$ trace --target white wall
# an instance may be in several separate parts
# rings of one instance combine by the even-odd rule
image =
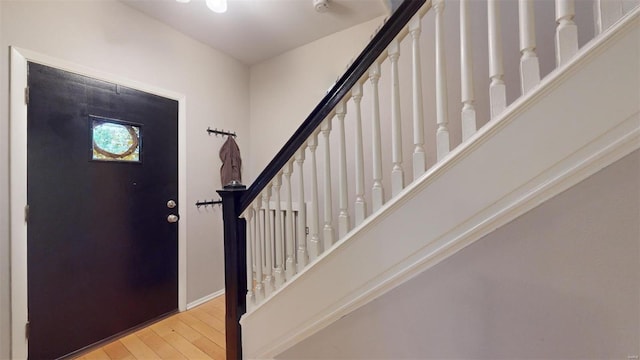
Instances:
[[[259,174],[311,112],[338,78],[343,74],[351,60],[357,56],[368,43],[372,34],[384,19],[380,17],[359,25],[328,36],[292,50],[251,67],[250,72],[251,95],[250,114],[250,143],[248,171],[248,185]]]
[[[232,58],[190,38],[116,1],[0,1],[0,72],[2,81],[0,88],[0,198],[9,199],[8,178],[9,157],[8,152],[8,46],[13,45],[126,78],[186,95],[187,127],[187,199],[187,214],[181,214],[188,224],[188,295],[188,303],[224,288],[221,212],[219,208],[198,211],[193,204],[199,199],[217,198],[215,190],[220,188],[218,150],[224,140],[206,135],[207,126],[236,130],[241,149],[247,154],[249,113],[249,72],[247,67]],[[9,247],[8,208],[6,200],[0,206],[0,358],[9,358]]]
[[[459,253],[336,322],[281,354],[279,359],[386,359],[417,358],[496,359],[500,358],[589,359],[621,359],[640,354],[640,229],[637,224],[640,213],[640,153],[636,151],[466,248]]]

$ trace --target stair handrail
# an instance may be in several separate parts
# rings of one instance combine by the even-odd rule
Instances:
[[[386,50],[388,46],[401,32],[413,17],[428,0],[404,0],[383,25],[365,48],[342,75],[299,127],[241,197],[238,215],[242,213],[264,189],[320,125],[337,105],[349,92],[356,83],[365,75],[372,65]]]
[[[518,0],[519,53],[502,51],[500,1],[492,0],[480,5],[486,7],[488,78],[483,79],[480,87],[489,89],[480,98],[479,114],[489,122],[484,129],[478,128],[474,79],[473,38],[485,35],[471,24],[472,0],[459,0],[459,33],[448,33],[445,24],[445,0],[403,0],[396,12],[377,29],[366,47],[341,76],[248,189],[238,183],[228,185],[220,192],[224,205],[227,358],[242,359],[242,333],[249,337],[245,343],[252,357],[270,357],[327,324],[329,317],[337,318],[345,308],[342,300],[360,297],[357,292],[389,272],[389,266],[399,269],[398,263],[434,241],[416,242],[404,253],[399,253],[366,276],[357,275],[344,283],[338,295],[333,288],[329,297],[322,287],[350,264],[350,257],[366,252],[365,248],[354,250],[365,228],[377,223],[366,219],[377,218],[382,212],[398,210],[396,199],[414,194],[452,164],[457,165],[465,151],[482,142],[501,123],[509,122],[515,106],[523,101],[507,102],[504,64],[505,56],[512,66],[519,63],[521,96],[530,98],[548,83],[541,79],[536,43],[535,9],[531,0]],[[557,68],[566,68],[579,51],[575,0],[555,0],[555,43]],[[430,109],[428,133],[436,138],[427,149],[435,155],[435,164],[428,163],[425,145],[425,123],[420,34],[425,20],[433,23],[433,44],[427,40],[434,62],[426,64],[435,71],[425,74],[430,85],[436,85],[426,95]],[[445,33],[454,38],[459,34],[460,78],[451,79],[461,92],[453,99],[457,104],[454,132],[461,132],[460,143],[451,144],[446,53],[448,49]],[[403,39],[410,34],[411,67],[405,67],[411,74],[411,108],[400,99],[400,85],[407,77],[399,77],[400,53]],[[603,31],[610,22],[622,16],[621,0],[596,0],[597,32]],[[412,169],[405,171],[402,152],[410,149],[402,143],[402,130],[413,131]],[[363,140],[363,117],[370,127],[371,162],[365,163]],[[385,62],[389,67],[391,90],[380,95],[381,66]],[[353,158],[347,159],[346,129],[354,132]],[[385,176],[390,182],[391,198],[385,203],[384,162],[393,169]],[[408,121],[403,129],[401,113],[406,107],[412,115],[411,130]],[[332,177],[332,152],[338,154],[338,177]],[[364,104],[370,106],[371,113],[362,113],[363,90],[371,91]],[[366,192],[365,164],[370,166],[370,193]],[[383,139],[391,146],[391,156],[382,157]],[[367,250],[376,254],[387,238],[383,234],[375,248]],[[391,125],[391,133],[383,134],[381,120]],[[301,298],[300,307],[290,314],[291,304]],[[349,99],[353,107],[353,115],[346,119]],[[413,182],[405,186],[406,173],[413,174]],[[365,292],[388,289],[378,284]],[[353,201],[349,201],[349,188],[355,186]],[[348,167],[352,164],[354,177],[350,183]],[[318,151],[320,155],[321,178],[318,173]],[[339,189],[337,197],[331,186],[336,184]],[[239,322],[242,317],[246,328],[243,332]],[[424,18],[431,9],[433,17]],[[368,234],[364,243],[371,244]],[[381,119],[381,103],[385,119]],[[303,180],[310,171],[310,180]]]
[[[242,359],[242,334],[239,320],[246,311],[247,277],[246,220],[240,216],[263,191],[277,174],[303,145],[324,120],[350,92],[369,70],[372,65],[383,57],[390,43],[404,31],[407,24],[429,0],[404,0],[377,32],[366,47],[347,69],[286,143],[255,180],[249,188],[237,182],[225,185],[223,189],[218,191],[222,199],[223,207],[225,270],[225,312],[226,354],[228,359]]]

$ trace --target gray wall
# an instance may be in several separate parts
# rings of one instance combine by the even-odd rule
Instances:
[[[448,259],[338,321],[278,356],[279,359],[428,359],[432,358],[499,359],[533,358],[548,359],[621,359],[640,354],[640,151],[626,157],[487,236]]]

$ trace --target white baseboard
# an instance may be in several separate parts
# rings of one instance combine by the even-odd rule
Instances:
[[[224,288],[222,289],[217,291],[187,304],[186,309],[189,310],[200,305],[213,299],[224,294],[225,293],[225,289]]]

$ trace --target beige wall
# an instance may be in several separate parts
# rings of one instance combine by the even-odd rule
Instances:
[[[640,229],[640,152],[636,151],[480,240],[448,259],[336,322],[278,356],[282,359],[430,359],[434,358],[497,359],[533,358],[548,359],[623,359],[640,353]]]
[[[217,152],[222,143],[221,138],[207,136],[205,130],[208,126],[235,130],[239,135],[240,148],[246,149],[248,138],[249,103],[249,72],[247,67],[237,61],[162,24],[116,1],[4,1],[0,2],[0,73],[2,77],[0,88],[0,198],[6,199],[0,205],[0,359],[8,358],[10,311],[9,275],[8,176],[9,157],[8,152],[8,46],[13,45],[150,85],[186,95],[187,127],[187,189],[187,199],[179,199],[188,203],[186,216],[188,236],[188,303],[224,288],[221,212],[219,208],[198,211],[193,204],[199,199],[217,198],[215,190],[220,188],[219,171],[220,163]]]
[[[339,76],[343,74],[351,60],[357,56],[367,44],[370,37],[384,19],[380,17],[359,25],[328,36],[292,50],[251,67],[250,72],[251,95],[250,146],[248,170],[251,181],[258,175],[320,101]]]

